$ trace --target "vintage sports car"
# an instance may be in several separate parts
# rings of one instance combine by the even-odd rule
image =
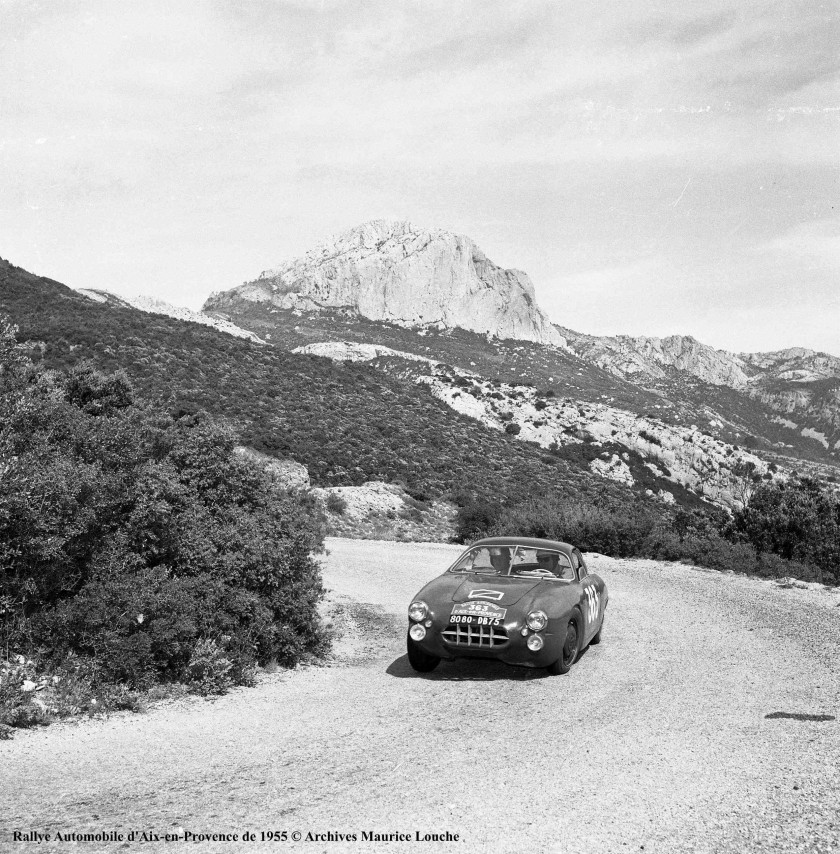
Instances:
[[[599,644],[609,595],[602,577],[589,573],[579,550],[566,543],[530,538],[497,537],[478,540],[460,556],[450,568],[427,584],[410,604],[407,649],[410,665],[418,672],[430,672],[444,659],[467,658],[491,658],[513,665],[547,669],[552,674],[567,673],[586,644]]]

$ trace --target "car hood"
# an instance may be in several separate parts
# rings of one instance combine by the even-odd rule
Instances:
[[[434,580],[421,591],[419,598],[427,598],[431,601],[460,603],[467,601],[482,601],[493,602],[502,607],[510,607],[542,584],[551,583],[541,579],[515,578],[476,574],[465,575],[448,573]]]

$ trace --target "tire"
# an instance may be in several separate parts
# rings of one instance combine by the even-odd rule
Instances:
[[[602,638],[602,634],[603,626],[605,618],[605,610],[602,616],[601,625],[596,633],[590,641],[590,645],[597,645],[601,642]]]
[[[433,671],[440,662],[440,658],[430,654],[421,649],[408,635],[407,638],[407,652],[409,663],[416,672],[424,673]]]
[[[561,657],[546,668],[551,675],[560,675],[568,673],[577,658],[580,651],[581,641],[581,636],[579,632],[579,624],[577,616],[573,616],[570,620],[567,627],[567,633],[561,653]]]

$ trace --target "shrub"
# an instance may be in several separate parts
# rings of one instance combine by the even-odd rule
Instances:
[[[655,435],[644,429],[641,429],[639,433],[640,438],[644,439],[648,442],[657,446],[661,446],[661,442],[659,438]]]
[[[202,695],[224,693],[231,686],[232,681],[229,674],[233,667],[233,663],[213,639],[202,639],[194,647],[187,667],[188,681],[193,690]]]
[[[329,511],[338,515],[342,515],[347,507],[347,501],[342,496],[334,492],[328,494],[326,501],[326,506]]]
[[[433,496],[426,489],[419,487],[407,487],[405,491],[410,498],[425,505],[429,504],[433,500]]]
[[[840,497],[826,489],[816,479],[805,477],[794,477],[785,483],[763,482],[757,485],[744,506],[734,514],[733,533],[749,541],[759,552],[776,554],[785,559],[813,567],[811,574],[819,581],[834,583],[840,582]]]
[[[65,376],[47,374],[14,362],[15,346],[0,335],[4,371],[0,371],[0,646],[31,661],[32,651],[39,650],[38,702],[28,702],[19,675],[5,674],[0,690],[0,724],[29,725],[71,709],[85,711],[136,703],[133,689],[146,689],[158,682],[185,682],[209,690],[248,680],[253,666],[273,659],[288,665],[325,650],[327,643],[315,610],[323,589],[313,553],[322,547],[321,523],[257,464],[234,454],[233,436],[200,413],[176,420],[135,400],[131,386],[123,376],[105,376],[84,367]],[[60,677],[57,683],[44,684],[45,673]]]
[[[35,668],[35,662],[22,655],[17,655],[12,660],[0,662],[0,727],[29,727],[48,722],[47,708],[40,700],[36,702],[36,691],[44,685],[39,683],[39,678]]]
[[[516,423],[508,423],[505,428],[505,432],[509,435],[518,435],[521,431],[521,426]]]
[[[486,535],[497,522],[501,510],[499,506],[483,500],[473,500],[458,509],[455,522],[456,530],[455,538],[457,542],[465,543],[479,538]]]

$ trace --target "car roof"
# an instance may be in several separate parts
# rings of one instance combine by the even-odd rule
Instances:
[[[566,554],[571,554],[575,547],[565,542],[534,538],[522,537],[504,537],[500,536],[481,539],[471,544],[471,547],[480,546],[523,546],[523,547],[548,549],[562,552]]]

